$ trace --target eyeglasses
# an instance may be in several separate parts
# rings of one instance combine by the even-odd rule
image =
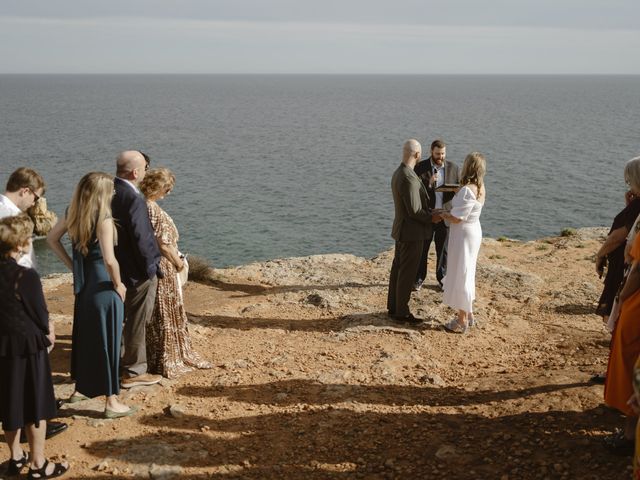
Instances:
[[[143,152],[139,150],[139,153],[144,157],[145,161],[145,171],[148,171],[150,167],[150,159],[149,155],[148,155]]]
[[[29,191],[33,194],[34,198],[34,203],[37,203],[41,197],[41,196],[38,195],[32,188],[28,187]]]

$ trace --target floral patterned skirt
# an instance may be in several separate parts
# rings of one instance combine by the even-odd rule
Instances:
[[[164,256],[159,264],[164,274],[164,278],[158,279],[158,287],[153,316],[151,321],[146,330],[146,344],[148,367],[149,372],[162,375],[168,378],[175,378],[196,368],[201,369],[207,369],[212,368],[212,364],[204,359],[193,349],[188,328],[188,320],[183,301],[181,288],[178,282],[177,274],[174,267]]]

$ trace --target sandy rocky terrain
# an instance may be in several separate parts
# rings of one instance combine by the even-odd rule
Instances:
[[[206,283],[190,282],[185,293],[195,347],[216,364],[213,370],[197,371],[153,387],[137,388],[123,394],[126,401],[142,408],[134,418],[102,420],[100,399],[65,405],[60,414],[70,429],[48,442],[48,453],[69,459],[73,468],[65,478],[150,478],[343,479],[617,479],[630,477],[630,458],[612,455],[602,447],[602,437],[619,425],[620,416],[602,405],[603,387],[588,384],[589,376],[606,368],[609,338],[599,318],[592,313],[602,287],[593,269],[593,255],[606,233],[605,229],[582,229],[571,235],[526,242],[485,239],[479,259],[477,313],[480,326],[465,336],[446,333],[440,326],[453,315],[443,304],[432,277],[412,301],[414,313],[426,320],[421,327],[406,327],[385,317],[386,288],[392,250],[368,260],[350,255],[327,255],[277,260],[214,271]],[[50,310],[57,324],[59,341],[52,357],[57,396],[66,398],[73,390],[68,373],[73,300],[69,274],[44,281]]]

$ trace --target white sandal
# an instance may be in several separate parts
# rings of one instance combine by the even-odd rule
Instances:
[[[457,318],[455,318],[451,320],[451,321],[444,325],[444,329],[452,333],[463,334],[467,332],[468,327],[469,326],[460,324]]]

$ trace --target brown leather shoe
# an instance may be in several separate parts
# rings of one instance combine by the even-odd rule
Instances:
[[[163,377],[160,375],[154,375],[146,373],[137,376],[124,379],[121,380],[121,387],[126,389],[131,388],[138,386],[147,386],[159,383]]]

